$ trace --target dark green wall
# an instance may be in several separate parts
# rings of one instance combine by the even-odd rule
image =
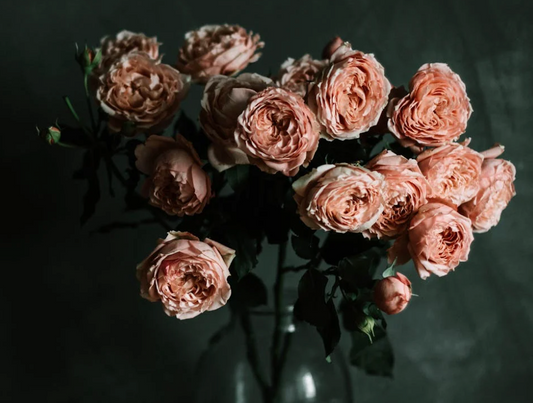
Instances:
[[[357,402],[530,402],[533,373],[533,298],[532,178],[533,76],[533,10],[531,1],[480,1],[464,0],[420,1],[376,0],[316,1],[150,1],[139,7],[134,1],[28,0],[0,3],[1,46],[1,106],[2,226],[1,355],[0,401],[101,402],[183,402],[191,393],[191,371],[210,334],[228,318],[225,309],[183,323],[165,316],[159,306],[140,299],[134,266],[150,251],[161,230],[155,226],[94,236],[90,231],[111,220],[140,217],[122,212],[121,199],[105,197],[92,221],[81,230],[78,223],[84,184],[69,179],[81,156],[77,152],[48,147],[35,137],[34,124],[48,125],[57,117],[67,118],[60,96],[68,93],[81,106],[81,79],[73,58],[73,41],[95,43],[103,35],[125,28],[160,37],[166,62],[174,63],[184,32],[207,23],[238,23],[261,34],[266,44],[261,60],[250,68],[266,75],[289,56],[298,57],[308,52],[318,56],[324,43],[337,33],[358,49],[377,55],[393,85],[405,84],[420,65],[426,62],[447,62],[465,80],[474,109],[467,133],[476,149],[486,149],[496,140],[506,145],[505,157],[517,165],[517,194],[497,228],[476,237],[469,261],[445,278],[420,281],[409,268],[418,297],[404,313],[390,320],[390,330],[397,356],[396,379],[370,378],[354,369],[353,379]],[[196,87],[183,106],[190,116],[198,113],[201,90]],[[259,271],[269,279],[272,249],[267,249]]]

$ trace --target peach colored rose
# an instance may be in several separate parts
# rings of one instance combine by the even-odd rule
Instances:
[[[142,33],[136,33],[124,30],[117,34],[114,38],[107,36],[101,39],[102,60],[96,72],[97,72],[98,76],[105,73],[111,66],[115,62],[121,59],[123,56],[132,52],[145,52],[152,60],[159,60],[159,46],[162,44],[157,41],[157,37],[148,37]]]
[[[381,114],[388,102],[388,96],[391,86],[384,74],[384,69],[373,55],[350,49],[349,44],[344,44],[337,49],[330,59],[330,63],[318,76],[315,82],[309,85],[308,103],[322,127],[322,134],[328,140],[338,139],[342,140],[358,138],[360,134],[367,131],[378,122]]]
[[[298,94],[304,97],[307,92],[308,84],[315,79],[317,73],[321,71],[327,64],[327,60],[314,60],[308,53],[301,58],[297,60],[289,58],[281,65],[281,69],[278,73],[276,81],[279,86],[283,88]]]
[[[161,209],[170,215],[192,215],[201,213],[212,196],[209,176],[202,170],[200,159],[190,143],[182,135],[177,135],[175,139],[156,135],[152,135],[142,144],[135,149],[136,167],[142,172],[149,176],[143,187],[143,194],[150,199],[150,204]]]
[[[132,135],[142,132],[157,132],[162,130],[170,124],[179,107],[180,103],[187,93],[189,85],[187,76],[181,75],[178,71],[167,65],[161,64],[153,60],[145,53],[132,52],[123,56],[111,66],[108,72],[100,77],[97,98],[102,108],[109,116],[109,130],[113,132],[121,132],[126,135]]]
[[[322,58],[325,59],[330,59],[330,58],[335,52],[338,48],[344,44],[344,41],[338,36],[336,36],[329,41],[324,48],[322,52]]]
[[[373,294],[374,298],[374,302],[380,310],[390,315],[397,314],[404,310],[411,299],[412,293],[411,282],[406,276],[400,273],[396,273],[395,275],[387,277],[381,280],[375,285]]]
[[[149,257],[137,266],[137,277],[141,284],[141,296],[152,302],[161,301],[166,314],[181,319],[190,319],[206,311],[213,311],[225,305],[231,294],[231,289],[226,279],[230,276],[229,267],[235,255],[235,251],[209,239],[202,241],[190,233],[170,231],[165,240],[159,240],[159,244]]]
[[[472,112],[472,107],[466,93],[466,88],[460,77],[445,64],[441,63],[424,64],[412,78],[409,84],[410,93],[401,99],[393,99],[388,109],[389,123],[389,129],[399,140],[404,147],[439,146],[456,140],[465,132],[468,120]]]
[[[397,239],[394,244],[389,250],[389,262],[396,260],[397,265],[407,262],[406,256],[410,256],[413,260],[416,268],[421,278],[425,279],[431,275],[444,276],[457,267],[459,263],[467,260],[473,238],[471,221],[449,206],[441,203],[428,203],[420,208],[418,212],[411,221],[407,234]]]
[[[483,155],[467,147],[471,139],[467,139],[463,144],[453,143],[427,150],[420,154],[417,158],[420,169],[427,179],[432,190],[430,197],[443,200],[457,206],[473,198],[477,193],[479,186],[479,178],[483,161]]]
[[[258,166],[262,170],[269,173],[281,172],[288,176],[294,176],[302,165],[306,166],[312,159],[318,146],[319,132],[315,117],[304,102],[302,98],[296,94],[280,88],[270,87],[250,98],[246,108],[238,118],[238,123],[235,133],[235,141],[239,149],[247,154],[251,164]]]
[[[382,175],[360,166],[345,164],[337,164],[335,165],[322,165],[308,174],[303,176],[293,183],[293,187],[300,217],[307,226],[313,229],[320,229],[342,233],[349,232],[362,232],[369,229],[379,218],[384,209],[383,198],[385,183]]]
[[[177,66],[182,73],[191,75],[195,82],[206,83],[209,78],[216,75],[232,75],[242,70],[250,63],[257,61],[262,54],[254,53],[265,45],[260,40],[260,36],[252,33],[237,25],[206,25],[195,31],[188,32],[185,36],[185,42],[180,51]]]
[[[253,73],[244,73],[234,78],[218,75],[211,78],[206,84],[201,104],[201,108],[199,119],[202,127],[207,136],[212,142],[208,150],[208,157],[212,165],[220,171],[229,168],[236,163],[245,164],[249,163],[247,155],[236,147],[234,134],[237,124],[237,118],[245,109],[250,98],[270,86],[274,86],[274,82],[269,78]]]
[[[369,229],[362,234],[369,238],[374,234],[378,237],[393,238],[406,231],[410,220],[422,205],[427,204],[427,196],[430,190],[428,182],[420,170],[416,161],[412,159],[407,159],[388,150],[384,151],[371,160],[366,166],[369,170],[378,172],[384,176],[386,184],[384,195],[384,209],[378,221]]]
[[[503,151],[503,146],[498,145],[482,153],[485,157],[482,167],[479,183],[479,189],[474,198],[466,203],[461,205],[459,211],[472,221],[473,231],[477,233],[487,232],[492,227],[497,225],[500,219],[502,212],[507,206],[511,199],[516,194],[514,184],[516,170],[513,164],[509,161],[495,158]]]

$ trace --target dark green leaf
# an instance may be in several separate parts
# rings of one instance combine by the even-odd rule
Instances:
[[[340,260],[346,257],[353,256],[365,252],[374,247],[383,247],[385,243],[377,239],[365,239],[361,234],[351,233],[339,234],[341,233],[329,233],[327,238],[321,251],[324,259],[328,264],[337,265]]]
[[[326,288],[328,280],[326,276],[315,269],[311,268],[304,273],[299,282],[298,289],[298,299],[295,305],[295,313],[298,318],[307,322],[314,326],[320,327],[328,324],[330,313],[325,298]]]
[[[373,283],[372,276],[378,266],[381,258],[378,252],[374,249],[371,249],[364,253],[357,255],[344,258],[338,263],[338,271],[340,276],[343,281],[344,288],[354,292],[357,288],[372,287]]]
[[[291,240],[292,246],[295,252],[300,258],[309,260],[314,258],[317,254],[319,250],[319,238],[313,234],[311,237],[304,237],[292,236]]]
[[[244,227],[232,225],[225,228],[225,237],[227,240],[227,246],[236,250],[236,256],[232,263],[230,268],[235,274],[238,279],[242,278],[250,272],[258,263],[257,254],[257,240],[249,235]]]
[[[329,314],[328,322],[325,326],[317,327],[317,331],[318,331],[322,339],[324,346],[325,352],[325,356],[329,357],[334,350],[338,344],[340,340],[341,334],[338,316],[334,302],[332,298],[330,298],[327,303],[327,307]]]
[[[230,278],[230,283],[232,291],[230,302],[232,309],[237,310],[252,308],[267,304],[268,296],[266,287],[261,279],[252,273],[248,273],[248,274],[240,279],[241,280]]]
[[[250,165],[237,165],[225,171],[225,176],[231,188],[236,192],[241,191],[246,185],[248,181],[250,174]]]
[[[371,343],[367,336],[360,332],[352,332],[352,347],[350,353],[350,363],[362,369],[369,375],[376,375],[392,377],[394,362],[394,356],[391,344],[385,331],[381,327],[376,327],[374,332],[375,336]]]

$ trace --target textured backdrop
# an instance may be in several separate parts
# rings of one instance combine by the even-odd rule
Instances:
[[[533,10],[531,1],[432,1],[363,0],[329,1],[206,1],[64,1],[3,1],[0,6],[1,46],[1,100],[2,229],[1,356],[0,401],[99,402],[184,402],[192,393],[192,370],[210,335],[228,318],[225,309],[183,323],[165,316],[159,306],[140,299],[134,266],[151,250],[157,237],[164,235],[156,225],[93,236],[90,231],[111,220],[137,217],[122,211],[121,198],[104,197],[94,218],[81,230],[78,221],[85,184],[69,179],[80,158],[79,152],[48,147],[35,136],[34,124],[50,125],[56,117],[68,118],[60,96],[69,93],[75,102],[82,104],[81,76],[73,60],[73,42],[96,44],[102,35],[126,29],[159,36],[166,63],[174,63],[184,32],[207,23],[237,23],[260,34],[266,43],[261,60],[248,68],[267,75],[288,57],[310,53],[318,57],[324,43],[336,33],[362,51],[375,53],[393,85],[405,84],[424,62],[447,62],[464,80],[474,108],[467,133],[476,149],[483,150],[498,140],[507,146],[504,156],[517,166],[517,192],[498,227],[475,238],[470,260],[444,279],[414,280],[415,292],[420,295],[403,314],[390,319],[390,330],[397,360],[394,380],[370,377],[354,369],[352,375],[356,402],[530,402],[533,373],[533,289],[532,186],[533,166],[529,147],[533,124]],[[190,116],[199,110],[200,88],[195,88],[183,106]],[[268,249],[258,270],[271,279],[272,249]]]

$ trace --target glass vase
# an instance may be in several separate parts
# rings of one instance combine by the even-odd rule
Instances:
[[[274,312],[266,310],[251,310],[233,314],[230,322],[211,339],[210,345],[200,359],[195,376],[195,403],[296,403],[303,402],[332,403],[349,403],[353,401],[349,373],[342,353],[338,350],[332,354],[330,362],[326,361],[322,344],[315,328],[305,323],[293,320],[293,306],[284,306],[276,321]]]

